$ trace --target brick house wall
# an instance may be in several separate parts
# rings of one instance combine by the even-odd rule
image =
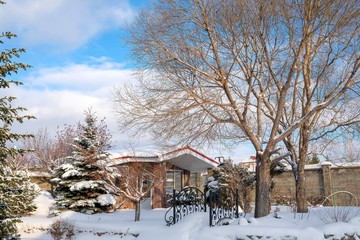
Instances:
[[[164,180],[162,182],[155,185],[151,191],[150,195],[151,199],[151,208],[165,208],[170,206],[167,201],[171,198],[167,195],[166,188],[166,178],[167,170],[180,170],[183,172],[182,177],[183,187],[188,186],[192,186],[192,184],[196,184],[200,190],[203,190],[203,182],[200,176],[197,178],[195,183],[190,183],[190,175],[191,175],[190,171],[186,170],[165,162],[161,162],[157,163],[142,163],[145,165],[152,165],[152,168],[157,169],[157,173],[159,177]],[[124,203],[120,209],[135,209],[135,204],[131,200],[127,199]],[[126,163],[119,166],[122,167],[127,167],[131,169],[133,163]],[[124,196],[120,196],[118,202],[122,202],[125,198]]]

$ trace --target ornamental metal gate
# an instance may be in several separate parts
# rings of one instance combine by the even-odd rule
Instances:
[[[220,225],[225,224],[225,220],[239,217],[238,200],[238,189],[235,193],[231,188],[225,187],[221,187],[215,190],[210,191],[209,198],[209,206],[210,210],[209,215],[209,226]]]
[[[187,187],[182,190],[176,194],[175,188],[173,189],[173,193],[171,201],[172,207],[166,212],[165,216],[165,220],[168,226],[176,223],[183,219],[185,216],[195,212],[206,212],[206,201],[205,196],[202,191],[197,188],[193,187]]]
[[[184,218],[188,215],[192,213],[199,212],[207,212],[207,203],[209,206],[209,226],[219,225],[224,219],[237,218],[239,217],[238,210],[238,191],[235,192],[231,189],[227,187],[221,187],[215,190],[210,190],[207,197],[202,191],[197,188],[193,187],[187,187],[182,190],[176,194],[176,190],[173,190],[173,194],[171,200],[172,207],[166,212],[165,216],[165,220],[168,226],[172,225],[178,222]]]

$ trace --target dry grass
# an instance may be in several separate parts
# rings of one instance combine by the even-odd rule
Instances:
[[[75,235],[75,224],[74,222],[67,219],[58,219],[53,222],[48,230],[49,234],[50,233],[54,240],[61,240],[63,239],[70,240],[74,239]]]

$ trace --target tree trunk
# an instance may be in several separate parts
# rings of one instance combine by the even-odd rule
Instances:
[[[139,202],[136,202],[135,215],[135,222],[138,221],[140,221],[140,215],[141,205],[141,201],[137,201]]]
[[[263,155],[261,155],[257,154],[256,157],[257,161],[256,172],[256,189],[255,212],[255,218],[258,218],[266,216],[270,213],[270,189],[269,189],[271,184],[270,171],[270,158]]]
[[[305,171],[305,167],[308,149],[309,131],[309,125],[307,121],[300,129],[299,155],[299,158],[297,164],[297,176],[295,171],[294,173],[295,175],[296,189],[296,198],[297,212],[301,213],[305,213],[308,212],[306,194],[306,186]]]
[[[304,165],[302,161],[300,161],[298,165],[298,175],[296,181],[296,196],[297,212],[300,213],[304,213],[308,212],[306,196],[306,187],[305,174]]]

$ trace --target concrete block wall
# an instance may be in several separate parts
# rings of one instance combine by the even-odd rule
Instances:
[[[332,168],[332,180],[333,178],[332,187],[334,192],[339,192],[343,191],[343,193],[339,193],[335,195],[335,203],[340,206],[345,205],[350,205],[355,201],[355,197],[349,194],[345,193],[347,191],[355,195],[358,201],[360,201],[360,167],[339,167],[335,168]]]
[[[360,206],[360,164],[346,164],[338,166],[327,162],[320,164],[306,166],[305,170],[306,178],[306,189],[308,202],[318,203],[330,196],[324,204],[340,206],[356,205]],[[274,186],[273,189],[273,195],[275,195],[293,200],[295,199],[295,195],[296,189],[294,176],[291,170],[273,177]],[[332,195],[333,193],[337,194]]]

